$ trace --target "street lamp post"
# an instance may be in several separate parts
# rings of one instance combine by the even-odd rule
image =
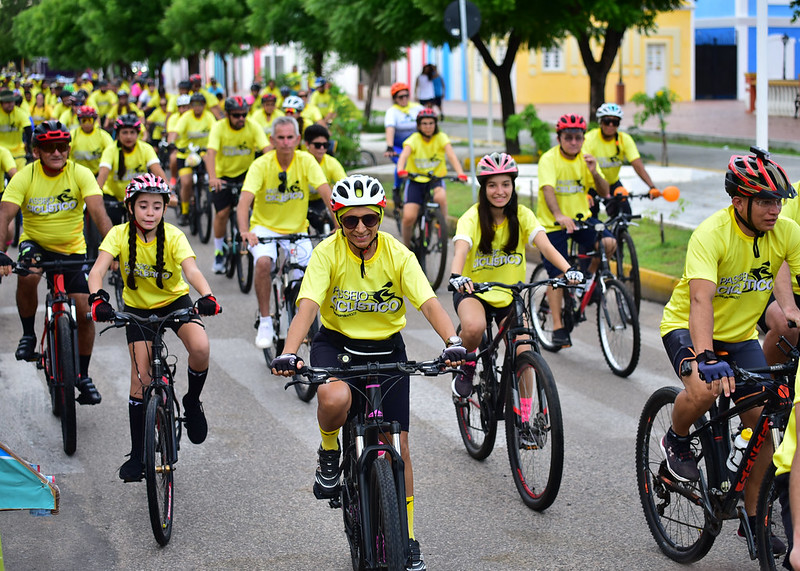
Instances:
[[[783,44],[783,80],[786,80],[786,61],[787,57],[786,53],[786,49],[789,38],[787,34],[783,34],[781,39]]]

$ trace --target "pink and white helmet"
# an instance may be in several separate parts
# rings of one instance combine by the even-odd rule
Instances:
[[[169,185],[159,176],[149,173],[136,176],[132,179],[127,186],[125,192],[125,199],[126,203],[137,194],[141,192],[164,195],[166,201],[170,192]]]
[[[496,152],[482,157],[477,166],[477,177],[479,182],[491,176],[501,174],[509,174],[513,180],[518,176],[518,168],[514,159],[509,154],[503,153]]]

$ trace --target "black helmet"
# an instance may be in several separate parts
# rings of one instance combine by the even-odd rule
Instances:
[[[195,93],[191,95],[190,99],[190,103],[200,102],[201,103],[205,104],[206,100],[202,93]]]
[[[71,142],[71,136],[69,131],[60,121],[54,120],[41,122],[34,130],[32,134],[32,146],[37,147],[45,143],[52,142]]]
[[[725,179],[725,190],[732,197],[738,196],[747,198],[752,197],[771,199],[786,199],[796,197],[796,192],[783,169],[775,162],[769,159],[769,153],[757,146],[750,147],[751,155],[735,155],[731,157]]]

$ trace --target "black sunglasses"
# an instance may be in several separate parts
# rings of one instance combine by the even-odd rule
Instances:
[[[355,229],[358,225],[360,220],[366,228],[373,228],[379,223],[380,219],[379,215],[374,213],[361,216],[361,217],[353,215],[343,217],[340,221],[345,228],[349,230]]]
[[[287,187],[286,183],[287,179],[287,175],[285,171],[278,172],[278,176],[280,183],[278,187],[278,192],[283,193],[286,191]]]
[[[247,113],[229,113],[230,117],[237,118],[245,118],[247,115]]]
[[[327,148],[328,146],[328,142],[312,142],[308,144],[313,147],[318,149]]]
[[[620,120],[618,119],[610,119],[605,118],[601,119],[601,124],[608,125],[619,126],[620,124]]]
[[[51,154],[57,150],[63,154],[67,152],[70,148],[70,144],[66,142],[49,142],[39,145],[40,151],[49,154]]]

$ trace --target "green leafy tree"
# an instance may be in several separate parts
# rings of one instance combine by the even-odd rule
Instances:
[[[568,0],[559,5],[568,12],[567,28],[577,40],[582,59],[590,79],[590,93],[589,114],[590,120],[596,120],[596,110],[605,100],[607,76],[615,59],[625,33],[629,28],[635,28],[645,34],[656,30],[655,18],[659,12],[674,10],[684,4],[683,0],[616,0],[612,2],[605,0]]]
[[[678,100],[678,95],[674,92],[665,88],[657,92],[652,96],[648,96],[645,92],[639,92],[634,94],[631,100],[638,105],[642,105],[643,109],[634,115],[634,121],[637,126],[642,126],[650,117],[657,117],[659,121],[660,134],[662,141],[662,156],[661,160],[662,166],[668,166],[666,127],[667,126],[666,117],[671,113],[672,103]]]
[[[25,55],[16,41],[10,41],[12,37],[12,28],[18,16],[28,9],[36,4],[35,0],[3,0],[0,3],[0,36],[5,40],[0,43],[0,67],[4,66],[8,63],[12,62],[19,68],[22,62],[22,57]]]

